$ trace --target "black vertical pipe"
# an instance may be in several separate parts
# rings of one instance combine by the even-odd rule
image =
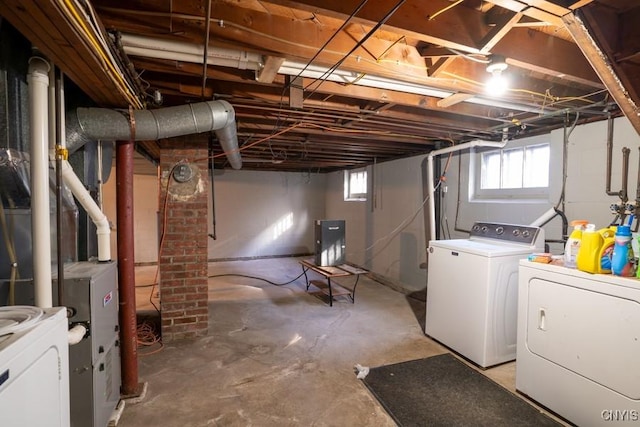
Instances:
[[[118,266],[119,314],[121,341],[121,361],[122,383],[121,392],[123,396],[133,396],[137,394],[138,386],[137,333],[135,286],[134,240],[133,205],[133,165],[134,141],[116,141],[116,189],[117,211],[117,252]]]
[[[208,234],[213,240],[217,240],[216,227],[216,218],[215,199],[214,176],[214,169],[215,165],[214,158],[213,142],[210,136],[209,140],[208,153],[209,162],[210,182],[211,193],[212,203],[212,234]]]
[[[438,182],[439,184],[431,197],[434,197],[434,206],[436,226],[436,236],[430,236],[430,239],[440,240],[444,233],[442,229],[442,220],[441,215],[442,205],[442,201],[441,197],[442,193],[442,185],[446,185],[442,181],[442,165],[439,159],[436,161],[434,161],[434,175],[438,179],[434,178],[434,182]]]

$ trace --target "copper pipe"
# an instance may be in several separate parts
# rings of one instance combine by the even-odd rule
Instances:
[[[120,335],[121,339],[121,368],[122,378],[121,395],[126,396],[135,396],[138,389],[137,331],[135,287],[134,250],[133,201],[133,167],[134,141],[116,141],[116,186],[117,208],[117,245]]]

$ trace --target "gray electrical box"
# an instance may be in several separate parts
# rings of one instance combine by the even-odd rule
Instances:
[[[316,220],[315,225],[315,264],[319,266],[332,266],[344,264],[346,260],[345,227],[345,220]]]
[[[76,345],[70,347],[69,355],[70,373],[71,427],[91,426],[102,427],[107,425],[120,399],[121,373],[118,310],[117,275],[116,263],[78,262],[64,269],[64,282],[65,306],[74,309],[76,314],[69,320],[72,324],[80,322],[89,324],[90,335]]]

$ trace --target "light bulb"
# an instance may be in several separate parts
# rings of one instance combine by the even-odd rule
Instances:
[[[508,88],[508,81],[504,75],[503,77],[501,70],[494,70],[491,77],[485,85],[485,89],[488,94],[494,96],[501,96],[505,94]]]

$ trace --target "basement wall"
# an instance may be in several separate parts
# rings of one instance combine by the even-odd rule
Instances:
[[[347,261],[355,263],[368,269],[389,285],[409,293],[423,291],[426,285],[426,270],[420,266],[426,261],[424,209],[421,208],[425,195],[426,171],[426,156],[421,156],[382,163],[367,168],[369,196],[366,202],[354,201],[345,201],[343,192],[344,172],[329,173],[327,177],[326,210],[328,219],[345,219],[346,225]]]
[[[134,179],[134,230],[135,264],[148,264],[157,262],[158,248],[158,180],[156,175],[143,175],[135,174]],[[117,254],[116,238],[117,232],[116,207],[116,171],[114,167],[109,178],[103,187],[104,211],[111,225],[111,248],[112,258],[116,260]]]
[[[614,218],[608,206],[619,201],[618,197],[605,195],[607,122],[601,121],[576,127],[569,137],[567,161],[567,175],[564,211],[569,221],[576,219],[585,219],[596,224],[597,228],[606,227]],[[549,208],[556,205],[562,189],[562,147],[564,131],[559,129],[549,133],[548,138],[552,145],[550,178],[551,188],[550,197],[546,200],[535,202],[510,201],[487,203],[469,201],[469,152],[462,154],[459,180],[461,184],[460,201],[459,227],[468,230],[475,220],[485,220],[518,223],[530,223]],[[630,200],[635,200],[638,165],[638,147],[640,147],[640,137],[625,117],[614,118],[613,156],[611,189],[617,191],[621,189],[622,171],[622,147],[630,147],[628,192]],[[458,188],[458,159],[456,155],[449,170],[447,183],[448,187],[445,201],[453,238],[465,238],[469,234],[453,231]],[[544,227],[546,239],[561,239],[561,220],[557,217]],[[564,249],[561,244],[550,244],[552,253],[561,254]],[[534,137],[530,141],[539,141],[546,137]]]
[[[412,293],[425,289],[427,272],[420,264],[426,262],[426,206],[411,220],[426,196],[426,155],[379,164],[375,167],[375,185],[371,187],[372,167],[367,167],[371,191],[368,202],[344,202],[343,197],[343,171],[327,175],[327,217],[347,220],[347,259],[369,269],[384,282],[406,293]],[[469,233],[454,230],[459,186],[460,192],[458,228],[468,230],[476,220],[529,224],[558,202],[562,189],[562,150],[564,130],[559,128],[548,135],[529,138],[528,142],[550,141],[551,146],[550,193],[546,199],[534,201],[503,201],[481,202],[469,200],[469,151],[454,154],[447,175],[447,190],[443,199],[443,208],[446,215],[450,233],[445,234],[446,238],[467,238]],[[614,218],[609,209],[610,204],[618,202],[620,198],[605,195],[607,121],[576,126],[569,138],[567,164],[566,200],[564,210],[569,221],[576,219],[586,219],[596,224],[598,228],[607,226]],[[635,200],[640,138],[625,117],[614,119],[614,130],[612,190],[621,189],[622,165],[621,148],[625,146],[631,148],[628,190],[630,199]],[[546,239],[562,239],[562,224],[557,216],[544,226]],[[552,243],[549,250],[560,255],[564,249],[562,245]],[[372,195],[375,195],[376,204],[372,209]],[[446,156],[441,159],[444,168]],[[407,228],[397,228],[408,223]]]
[[[313,253],[313,220],[325,218],[325,175],[304,173],[267,172],[238,170],[226,170],[221,174],[215,176],[215,198],[216,240],[208,239],[208,258],[212,260],[308,254]],[[209,193],[209,233],[213,232],[212,219],[211,196]]]
[[[208,259],[247,258],[265,256],[291,255],[313,252],[313,220],[318,219],[345,219],[347,224],[347,261],[364,266],[393,286],[409,293],[423,290],[426,285],[426,270],[420,266],[426,262],[426,205],[420,209],[426,193],[426,155],[376,165],[374,186],[372,180],[373,167],[368,167],[369,188],[373,190],[367,202],[343,202],[343,172],[324,174],[310,174],[248,171],[227,171],[215,177],[216,199],[217,240],[208,239]],[[484,220],[528,224],[556,203],[561,193],[563,129],[559,129],[547,135],[552,147],[551,190],[548,199],[536,202],[469,202],[469,153],[454,154],[447,175],[447,191],[444,202],[451,238],[467,238],[467,233],[454,230],[459,182],[461,188],[458,227],[469,230],[474,221]],[[619,199],[605,194],[607,122],[603,121],[576,127],[569,138],[565,211],[568,219],[587,219],[604,228],[613,218],[608,207]],[[136,175],[134,179],[135,213],[136,263],[157,262],[156,218],[157,202],[157,182],[154,176]],[[624,145],[630,148],[629,197],[635,200],[640,138],[625,117],[614,119],[614,137],[612,190],[619,190],[621,183],[621,150]],[[114,179],[109,179],[104,188],[105,206],[109,220],[115,223]],[[547,239],[561,239],[561,221],[556,217],[544,227]],[[562,244],[551,244],[549,249],[558,254],[563,252]],[[417,212],[416,216],[406,227],[392,232]],[[208,233],[213,232],[210,217]],[[292,212],[292,222],[286,219]]]

